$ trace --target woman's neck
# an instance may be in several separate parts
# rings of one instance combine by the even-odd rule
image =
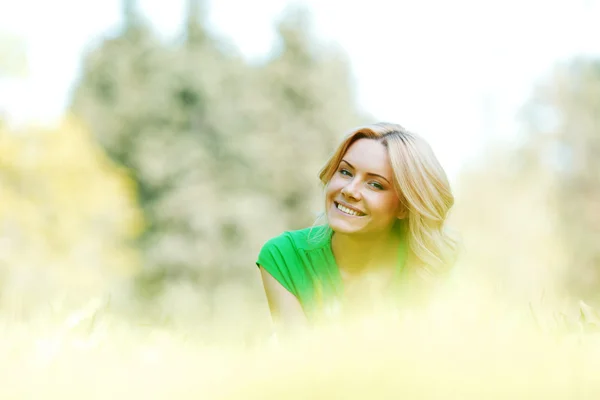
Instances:
[[[332,251],[339,269],[342,274],[353,276],[357,276],[369,270],[370,272],[390,266],[390,262],[393,262],[397,247],[395,237],[392,232],[387,233],[383,233],[377,236],[363,237],[365,236],[339,234],[334,232],[331,241]]]

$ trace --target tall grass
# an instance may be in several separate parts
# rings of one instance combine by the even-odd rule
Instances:
[[[207,341],[193,331],[181,328],[137,325],[115,316],[93,303],[75,313],[60,315],[46,314],[21,322],[2,320],[0,326],[1,375],[0,399],[130,399],[134,398],[155,399],[390,399],[407,398],[416,399],[599,398],[600,339],[590,328],[595,322],[594,312],[583,305],[572,318],[562,314],[562,324],[556,323],[556,312],[528,305],[516,306],[463,292],[441,296],[424,309],[399,315],[384,313],[334,323],[284,338],[265,337],[261,343],[251,345],[229,342]]]

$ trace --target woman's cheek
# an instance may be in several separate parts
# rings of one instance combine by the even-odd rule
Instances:
[[[384,212],[388,210],[393,210],[394,206],[393,199],[387,198],[389,197],[382,193],[372,193],[368,198],[369,205],[372,210],[376,212]]]
[[[335,178],[335,177],[331,179],[328,185],[328,189],[326,189],[330,192],[335,192],[339,191],[343,187],[343,183],[341,182],[339,178]]]

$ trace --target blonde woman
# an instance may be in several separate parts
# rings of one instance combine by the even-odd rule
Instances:
[[[326,223],[295,231],[288,231],[267,241],[261,250],[256,263],[259,268],[271,314],[279,326],[289,327],[314,322],[333,310],[360,312],[372,310],[375,304],[406,302],[409,294],[443,276],[455,259],[456,242],[445,233],[445,220],[454,200],[446,175],[428,144],[420,137],[397,124],[377,123],[352,130],[344,139],[320,172],[319,177],[324,189]]]

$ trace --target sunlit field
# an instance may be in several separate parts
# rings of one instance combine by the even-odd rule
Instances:
[[[462,399],[503,398],[596,398],[600,393],[597,371],[600,366],[600,338],[594,331],[594,314],[582,304],[580,310],[561,322],[558,314],[530,308],[513,308],[462,292],[461,296],[447,293],[419,312],[391,316],[387,313],[325,326],[283,338],[269,337],[252,344],[222,340],[205,341],[192,330],[135,325],[113,317],[102,309],[101,302],[92,303],[78,312],[62,316],[47,314],[26,323],[15,323],[4,319],[1,324],[2,368],[3,385],[0,391],[1,398],[70,398],[287,399],[325,398],[354,399],[377,398],[458,398]]]

